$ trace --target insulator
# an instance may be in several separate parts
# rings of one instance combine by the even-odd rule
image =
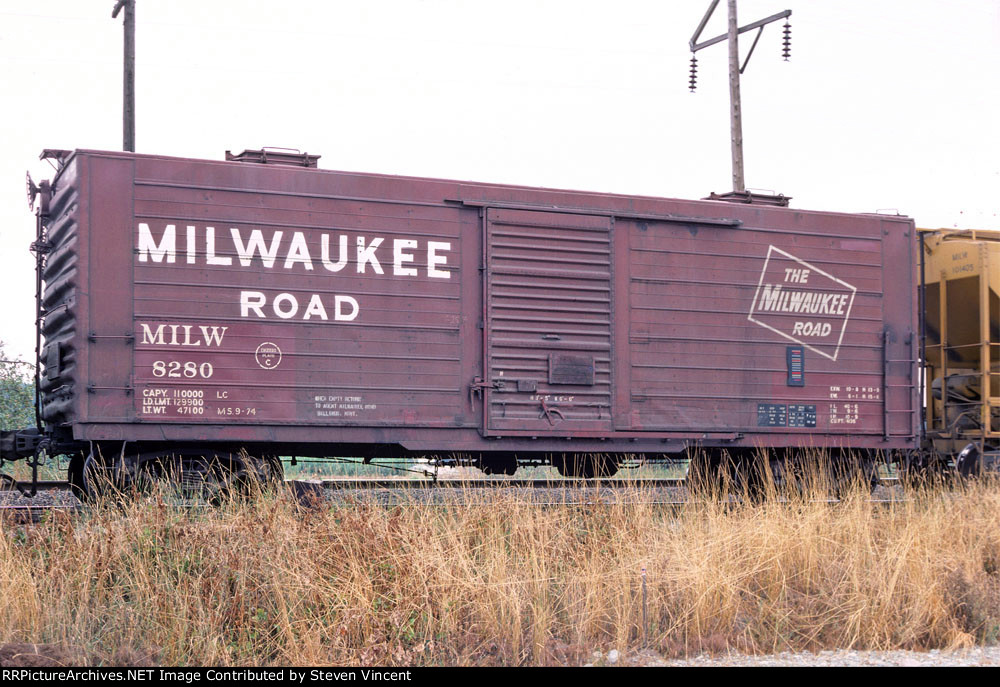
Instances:
[[[787,19],[783,27],[783,48],[782,55],[785,61],[788,61],[790,56],[791,38],[791,27]]]
[[[690,67],[690,71],[689,88],[691,92],[695,92],[696,88],[697,80],[697,58],[693,55],[691,59]]]

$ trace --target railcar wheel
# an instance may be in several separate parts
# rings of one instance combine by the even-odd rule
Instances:
[[[803,486],[803,473],[801,461],[797,461],[790,457],[786,456],[781,458],[772,457],[769,461],[769,467],[776,490],[781,494],[785,495],[801,493]]]
[[[899,457],[897,468],[901,483],[905,486],[916,486],[926,482],[929,475],[929,462],[924,455],[922,451],[916,450],[903,452]]]
[[[213,505],[221,503],[227,491],[227,485],[225,477],[226,469],[221,466],[215,456],[210,453],[206,455],[162,454],[143,456],[137,469],[136,482],[137,490],[141,492],[149,492],[161,490],[181,500],[203,500]]]
[[[948,470],[947,462],[936,452],[931,449],[906,451],[900,458],[898,464],[898,469],[901,483],[904,487],[913,488],[924,486],[941,481],[946,477]]]
[[[685,479],[685,485],[691,493],[710,496],[718,496],[724,493],[729,489],[730,481],[722,465],[721,459],[702,454],[691,457]]]
[[[219,505],[229,497],[251,497],[275,490],[283,482],[283,469],[279,458],[273,455],[251,456],[245,453],[235,454],[195,451],[187,451],[174,454],[148,456],[142,463],[139,472],[141,486],[148,488],[163,487],[184,500],[202,500],[212,505]]]
[[[878,484],[878,470],[876,462],[871,455],[847,455],[836,453],[830,456],[806,457],[795,456],[771,459],[770,468],[776,488],[787,495],[807,495],[813,491],[835,498],[842,498],[853,488],[860,486],[870,493]]]
[[[754,501],[763,499],[766,495],[766,480],[762,460],[754,456],[738,455],[734,456],[724,452],[720,455],[699,455],[691,458],[685,482],[689,492],[715,498],[726,498],[730,495],[747,497]]]
[[[69,484],[73,494],[80,500],[85,502],[91,500],[94,495],[91,485],[92,463],[92,456],[80,453],[71,457],[67,475]]]
[[[120,466],[116,468],[106,464],[92,453],[80,453],[71,457],[67,474],[68,480],[72,493],[83,502],[92,502],[102,497],[120,496],[133,484],[127,471]]]
[[[860,488],[869,494],[879,485],[878,467],[875,459],[871,455],[851,456],[845,457],[841,456],[839,460],[834,458],[831,465],[832,481],[835,497],[841,498],[855,488]]]
[[[955,469],[958,475],[963,478],[975,478],[981,476],[983,466],[982,455],[978,447],[975,443],[968,443],[958,455],[955,460]]]
[[[277,489],[283,482],[284,477],[282,464],[279,457],[272,455],[252,456],[245,454],[233,457],[233,475],[235,486],[244,494],[254,494],[262,492],[271,492]]]
[[[756,454],[749,456],[745,456],[740,460],[734,462],[733,473],[733,483],[739,494],[744,498],[756,503],[762,503],[775,495],[773,476],[768,456],[761,454]]]

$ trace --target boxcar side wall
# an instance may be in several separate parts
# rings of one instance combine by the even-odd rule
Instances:
[[[51,420],[70,428],[77,441],[279,443],[303,454],[334,454],[344,445],[398,446],[407,451],[577,451],[676,452],[688,445],[913,447],[919,414],[915,395],[916,317],[913,224],[904,218],[808,212],[714,202],[656,199],[123,154],[78,151],[56,181],[56,191],[78,198],[73,232],[49,230],[55,246],[80,266],[72,300],[56,291],[66,260],[46,266],[46,310],[71,313],[71,333],[46,323],[46,339],[63,341],[43,362]]]
[[[909,395],[915,329],[909,321],[913,306],[909,274],[887,273],[882,265],[898,265],[911,254],[897,223],[827,216],[799,217],[790,212],[791,227],[749,219],[739,227],[704,227],[643,221],[620,222],[616,229],[628,235],[631,265],[628,280],[618,284],[628,297],[628,362],[620,361],[622,374],[628,374],[631,413],[619,418],[619,428],[673,431],[699,427],[772,436],[807,430],[811,435],[838,434],[913,436],[912,413],[916,409]],[[886,373],[885,355],[902,360]],[[883,249],[893,252],[884,263]],[[890,406],[887,427],[884,405]]]

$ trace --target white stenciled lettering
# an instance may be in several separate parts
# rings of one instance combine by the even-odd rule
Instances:
[[[267,246],[262,231],[258,229],[252,230],[249,239],[244,245],[239,228],[231,227],[230,232],[241,266],[248,267],[252,264],[255,252],[261,255],[261,262],[265,268],[273,268],[278,253],[283,232],[279,230],[274,232],[269,246]]]
[[[186,264],[193,265],[200,263],[216,266],[238,265],[249,268],[256,264],[268,268],[315,270],[314,256],[318,253],[323,268],[330,272],[342,272],[351,258],[355,258],[357,273],[385,274],[384,264],[393,263],[392,276],[418,277],[420,272],[415,253],[421,249],[423,241],[417,238],[392,239],[391,256],[385,255],[386,238],[321,232],[252,229],[248,232],[238,227],[230,227],[226,240],[217,234],[214,226],[201,227],[189,224],[185,228],[183,252]],[[161,233],[145,221],[138,224],[136,248],[138,262],[175,263],[177,250],[177,223],[164,224]],[[447,241],[426,241],[426,275],[433,278],[447,279],[451,277],[447,253],[452,250],[452,243]],[[354,244],[353,254],[348,250],[352,240]]]
[[[199,326],[204,340],[207,346],[213,346],[211,345],[221,346],[225,334],[229,327],[222,326],[224,327],[213,326],[209,327],[202,325]]]
[[[793,335],[812,336],[817,336],[824,337],[829,335],[832,330],[832,325],[828,322],[824,323],[818,322],[796,322],[793,326]]]
[[[254,291],[241,291],[240,296],[241,317],[247,318],[251,310],[260,318],[264,318],[263,307],[266,302],[266,297],[263,293]]]
[[[208,265],[229,266],[232,264],[232,258],[228,256],[222,257],[216,256],[215,247],[215,228],[210,226],[206,228],[206,262]]]
[[[413,240],[397,239],[393,241],[394,268],[393,272],[395,275],[414,276],[417,274],[417,269],[410,267],[404,267],[403,263],[411,263],[415,260],[413,255],[403,251],[415,249],[417,245],[417,241]]]
[[[327,320],[328,318],[326,310],[318,294],[314,294],[312,295],[305,311],[303,319],[307,320],[314,316],[318,317],[322,320]]]
[[[808,282],[808,278],[811,270],[807,269],[785,268],[785,281],[788,282],[800,283],[804,284]]]
[[[811,301],[811,294],[807,294],[804,292],[791,292],[789,300],[789,310],[792,312],[799,312],[802,308],[805,302]]]
[[[331,262],[330,257],[330,236],[324,233],[321,240],[321,257],[324,268],[332,272],[338,272],[344,268],[347,263],[348,237],[345,235],[339,235],[339,250],[337,263]]]
[[[317,319],[323,321],[329,321],[328,310],[320,294],[311,294],[304,309],[300,309],[300,299],[290,293],[278,293],[269,303],[268,298],[264,293],[255,291],[241,291],[240,297],[241,309],[241,317],[248,318],[252,314],[259,318],[266,318],[269,313],[281,319],[290,319],[301,315],[302,320]],[[334,295],[333,300],[334,321],[353,321],[360,313],[360,305],[355,298],[345,295]],[[150,332],[149,336],[163,338],[164,332]]]
[[[450,279],[450,272],[446,270],[437,269],[437,265],[445,265],[447,261],[446,257],[437,255],[437,251],[447,251],[451,249],[451,244],[448,242],[443,242],[429,241],[427,245],[427,269],[429,277]]]
[[[184,338],[181,344],[183,346],[201,346],[202,342],[196,339],[192,341],[191,333],[192,325],[183,325],[184,333]]]
[[[359,312],[359,304],[355,299],[349,296],[343,296],[339,295],[335,297],[335,320],[344,321],[350,321],[355,319]],[[351,310],[349,313],[344,311],[344,305],[350,306]]]
[[[138,239],[137,243],[138,259],[141,262],[153,261],[159,263],[165,259],[167,263],[174,263],[176,254],[176,226],[172,224],[166,226],[159,242],[156,242],[147,223],[140,223],[138,229]]]
[[[321,269],[333,274],[342,273],[350,262],[354,262],[359,275],[386,275],[390,264],[392,277],[428,277],[432,279],[450,279],[456,268],[449,264],[449,254],[453,247],[452,241],[435,241],[422,238],[390,238],[360,235],[354,229],[344,233],[328,233],[315,228],[296,230],[262,228],[248,229],[232,226],[218,234],[215,226],[173,223],[154,224],[138,222],[135,249],[138,263],[173,264],[177,262],[178,225],[183,229],[182,261],[187,265],[295,270],[310,272]],[[270,296],[261,291],[245,290],[239,292],[240,317],[351,321],[360,316],[359,302],[352,296],[286,293]],[[148,325],[148,339],[164,341],[164,345],[194,346],[209,345],[207,334],[196,325],[163,325],[161,330]],[[788,295],[781,286],[767,285],[761,302],[777,301],[770,309],[787,312]],[[792,307],[794,312],[816,312],[806,305],[815,302],[809,294],[798,294]],[[200,289],[205,286],[206,276],[193,274],[178,284]],[[222,275],[210,281],[213,286],[228,283]],[[797,279],[804,284],[810,274],[806,269]],[[267,283],[243,280],[248,284]]]
[[[208,347],[215,346],[221,346],[228,327],[211,326],[199,325],[196,333],[194,325],[161,324],[153,325],[145,323],[140,323],[141,338],[140,345],[177,346],[199,347],[203,345]]]
[[[371,242],[366,248],[364,237],[359,236],[357,239],[357,272],[360,274],[365,272],[365,265],[370,263],[374,272],[378,274],[384,274],[383,270],[375,254],[376,249],[383,243],[383,238],[373,238]]]
[[[780,299],[782,285],[777,285],[773,286],[769,284],[763,287],[757,309],[766,311],[775,309]]]
[[[142,340],[142,344],[163,345],[164,343],[164,331],[165,325],[161,324],[158,326],[154,333],[149,324],[143,324],[139,325],[143,333]]]
[[[756,310],[760,312],[776,312],[799,313],[830,315],[844,315],[849,295],[843,294],[795,291],[784,290],[782,285],[775,285],[767,284],[761,289],[757,304]]]
[[[281,293],[273,300],[273,308],[274,312],[279,318],[286,319],[292,318],[298,311],[299,305],[297,300],[292,294],[286,293]]]
[[[301,263],[307,271],[313,270],[313,266],[304,234],[301,232],[294,232],[290,248],[286,257],[284,264],[284,269],[289,269],[297,263]]]

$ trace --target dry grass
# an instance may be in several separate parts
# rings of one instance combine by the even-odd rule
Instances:
[[[581,662],[595,648],[629,651],[647,646],[666,655],[732,648],[753,652],[831,648],[941,648],[995,642],[1000,628],[1000,485],[978,484],[963,490],[926,491],[903,503],[873,507],[860,492],[835,505],[800,500],[732,505],[709,499],[671,511],[648,504],[649,496],[638,489],[612,505],[542,507],[502,494],[471,505],[385,507],[361,504],[307,512],[284,497],[191,512],[174,509],[155,498],[28,527],[0,526],[0,642],[43,642],[81,648],[88,656],[113,656],[123,651],[152,652],[167,664],[547,664]],[[647,622],[644,628],[640,571],[647,571]]]

